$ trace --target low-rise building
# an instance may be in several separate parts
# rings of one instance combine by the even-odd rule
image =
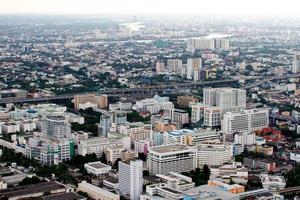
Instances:
[[[77,191],[79,191],[86,192],[89,196],[90,197],[94,199],[107,200],[120,200],[120,196],[119,195],[103,189],[101,188],[86,182],[87,181],[82,181],[82,182],[78,184],[78,188]]]
[[[98,176],[103,175],[109,173],[110,170],[111,172],[111,166],[104,164],[99,161],[95,162],[93,162],[84,164],[84,168],[86,169],[88,173],[93,175]]]

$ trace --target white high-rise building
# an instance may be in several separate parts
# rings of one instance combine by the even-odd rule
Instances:
[[[256,142],[256,137],[255,132],[245,132],[241,133],[235,133],[234,136],[234,142],[235,144],[248,145],[254,145]]]
[[[43,121],[43,125],[42,127],[43,133],[47,134],[48,137],[59,139],[69,139],[71,136],[71,128],[70,123],[67,122],[64,116],[59,114],[54,114],[56,115],[51,115],[47,116],[45,120]]]
[[[187,48],[188,50],[203,49],[213,49],[215,48],[214,41],[213,39],[203,38],[191,38],[193,39],[188,39],[187,42]]]
[[[176,74],[181,74],[182,68],[182,60],[178,59],[168,59],[167,62],[167,68],[168,72],[174,72]]]
[[[231,111],[238,111],[246,108],[246,90],[233,88],[204,88],[203,91],[203,101],[205,105],[217,106],[217,107],[221,108],[224,112]]]
[[[208,107],[209,106],[200,103],[196,103],[198,104],[192,105],[191,117],[191,121],[192,123],[196,123],[203,119],[204,115],[204,109]]]
[[[192,51],[198,49],[205,50],[203,49],[208,49],[215,50],[213,49],[229,50],[230,48],[229,38],[193,38],[187,40],[187,49]]]
[[[269,126],[269,109],[263,108],[259,109],[242,110],[241,112],[231,113],[233,112],[227,112],[223,114],[223,118],[221,124],[221,128],[225,133],[246,132],[257,130],[261,130],[261,129]]]
[[[167,174],[170,172],[178,172],[178,173],[190,171],[192,169],[196,168],[197,164],[196,153],[197,155],[197,150],[196,148],[178,144],[173,144],[171,145],[167,145],[155,146],[150,148],[148,154],[148,158],[147,163],[149,168],[149,172],[152,174]]]
[[[229,39],[225,38],[215,38],[214,41],[215,49],[229,50],[230,48]]]
[[[292,72],[295,73],[300,73],[300,51],[295,51],[294,53],[292,67]]]
[[[132,200],[139,200],[140,196],[143,191],[143,162],[140,160],[134,160],[129,162],[128,164],[123,162],[119,161],[119,174],[118,178],[119,182],[119,189],[122,196],[128,197]]]
[[[109,113],[105,113],[104,115],[103,113],[100,119],[100,123],[98,129],[99,135],[104,135],[102,136],[108,137],[110,130],[113,120],[113,116]]]
[[[164,74],[165,72],[165,66],[163,62],[157,62],[156,65],[156,70],[157,74]]]
[[[204,111],[203,125],[210,127],[213,127],[221,125],[221,116],[222,110],[220,108],[211,106],[209,106],[205,108]]]
[[[198,145],[197,158],[197,163],[198,167],[200,167],[206,164],[206,165],[213,166],[220,166],[227,162],[231,161],[233,157],[233,148],[231,145],[227,145],[220,143],[202,143]]]
[[[187,61],[187,68],[186,73],[187,79],[191,79],[195,80],[194,74],[196,73],[194,72],[200,71],[202,67],[202,59],[200,58],[188,58]]]

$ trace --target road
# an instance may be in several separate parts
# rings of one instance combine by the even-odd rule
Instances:
[[[210,85],[223,83],[225,84],[239,81],[241,79],[230,79],[226,80],[205,81],[170,84],[161,85],[157,86],[148,86],[141,88],[133,88],[113,89],[109,88],[96,93],[99,94],[106,94],[110,96],[138,96],[147,94],[149,95],[163,92],[169,90],[167,89],[172,89],[176,90],[186,88],[194,88],[200,86]],[[86,94],[84,93],[80,93],[76,94],[69,94],[50,96],[49,97],[35,98],[23,97],[25,98],[8,98],[0,99],[0,104],[9,103],[23,103],[38,102],[45,101],[60,100],[64,100],[73,99],[75,95]],[[276,76],[267,77],[257,76],[253,77],[243,78],[245,81],[263,79],[252,84],[247,86],[246,85],[245,89],[249,89],[260,85],[266,82],[270,81],[296,77],[300,77],[300,74],[294,74],[290,75]]]

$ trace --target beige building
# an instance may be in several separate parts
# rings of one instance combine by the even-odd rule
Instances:
[[[178,96],[177,99],[177,104],[181,107],[189,107],[190,105],[190,103],[197,103],[198,101],[198,99],[193,96],[184,95],[182,96]]]
[[[121,153],[121,159],[123,162],[127,162],[131,160],[133,160],[137,158],[138,158],[138,152],[134,150],[129,149],[127,150],[123,150]]]
[[[75,109],[86,109],[86,108],[95,106],[98,108],[104,108],[108,107],[108,99],[107,95],[104,95],[98,96],[95,94],[87,94],[83,95],[78,95],[74,96],[74,105]]]

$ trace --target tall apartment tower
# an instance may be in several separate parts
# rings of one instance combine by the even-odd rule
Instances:
[[[182,60],[178,59],[168,59],[167,62],[167,68],[168,72],[174,72],[176,74],[181,74],[182,68]]]
[[[113,123],[113,116],[109,113],[105,113],[101,116],[100,121],[100,123],[98,129],[99,136],[100,135],[102,135],[108,138],[108,137],[112,123]]]
[[[295,51],[294,53],[292,67],[292,72],[295,73],[300,73],[300,51]]]
[[[199,73],[202,67],[202,59],[200,58],[188,58],[187,61],[187,68],[186,73],[187,79],[192,79],[196,81],[199,80],[200,77],[194,75],[197,74],[198,71]]]
[[[69,123],[68,123],[63,115],[58,115],[54,114],[56,115],[51,115],[47,116],[45,120],[43,121],[43,125],[42,130],[43,128],[43,133],[47,134],[48,137],[58,139],[69,139],[71,136],[71,127]]]
[[[140,195],[143,191],[143,162],[140,160],[133,160],[128,163],[125,163],[121,161],[119,161],[119,174],[118,178],[119,182],[119,189],[122,196],[128,197],[132,200],[138,200],[140,199]]]
[[[204,88],[203,91],[203,102],[205,105],[216,106],[220,108],[225,112],[230,111],[236,111],[247,108],[246,107],[246,90],[233,88]]]

